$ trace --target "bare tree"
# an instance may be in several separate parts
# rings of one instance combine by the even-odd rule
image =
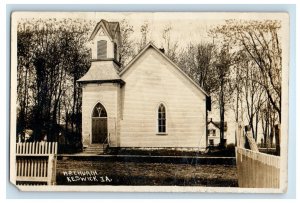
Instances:
[[[279,121],[281,121],[281,78],[282,58],[281,54],[282,50],[278,32],[281,27],[280,21],[263,20],[265,21],[247,21],[227,20],[225,25],[218,26],[217,28],[213,29],[212,33],[221,36],[223,41],[232,45],[232,49],[246,53],[247,59],[252,61],[254,63],[260,74],[259,80],[254,80],[264,89],[269,101],[275,110],[276,110],[279,117]]]
[[[178,65],[209,94],[215,92],[218,86],[216,74],[214,67],[214,63],[216,56],[215,50],[213,45],[208,43],[201,43],[195,45],[191,44],[179,54],[179,58]]]
[[[178,41],[172,40],[171,34],[172,30],[172,29],[171,25],[166,25],[163,30],[162,36],[163,40],[163,45],[162,45],[165,51],[165,53],[173,62],[177,63],[179,59],[178,58]]]
[[[149,29],[149,24],[148,22],[144,22],[144,24],[140,27],[141,37],[140,42],[137,44],[138,52],[143,49],[150,40],[149,37],[150,27]]]
[[[216,92],[214,93],[217,98],[218,98],[218,102],[220,118],[220,146],[222,147],[226,144],[225,141],[224,137],[225,121],[225,115],[226,107],[230,101],[232,92],[230,90],[230,69],[232,65],[232,59],[227,45],[223,45],[218,53],[215,65],[214,65],[218,83],[218,88]]]
[[[256,82],[255,82],[260,76],[258,72],[253,66],[254,65],[247,61],[244,63],[243,70],[244,68],[243,86],[244,92],[243,97],[246,102],[246,109],[248,121],[251,128],[254,139],[257,140],[258,123],[259,123],[260,116],[259,116],[262,106],[266,100],[266,96],[264,91],[262,87]]]
[[[133,44],[134,44],[134,40],[130,38],[133,32],[133,27],[134,26],[130,25],[125,19],[121,21],[120,25],[121,35],[121,39],[122,43],[119,49],[120,52],[119,61],[122,65],[122,67],[123,67],[127,64],[129,60],[131,60],[134,55],[134,49],[135,51]]]

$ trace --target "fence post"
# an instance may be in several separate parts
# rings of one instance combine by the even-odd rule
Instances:
[[[242,133],[242,129],[241,122],[237,122],[236,125],[236,133],[235,131],[236,135],[237,147],[244,147],[244,142]]]
[[[51,153],[48,158],[48,168],[47,175],[48,179],[47,183],[48,185],[52,185],[53,179],[52,181],[53,175],[53,156]]]
[[[281,133],[281,128],[280,124],[276,124],[278,125],[275,125],[275,134],[276,150],[276,155],[280,156],[280,149]]]
[[[248,139],[247,138],[247,134],[250,133],[251,133],[251,131],[250,126],[246,125],[245,127],[244,125],[244,134],[243,132],[244,137],[243,135],[244,141],[244,146],[243,144],[242,148],[249,149],[250,149],[250,144]]]
[[[258,152],[258,148],[256,143],[253,137],[253,136],[250,126],[245,126],[246,141],[247,145],[247,146],[244,147],[247,148],[248,148],[256,152]]]

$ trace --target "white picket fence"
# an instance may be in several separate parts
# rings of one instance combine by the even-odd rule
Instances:
[[[54,185],[56,180],[56,164],[57,146],[57,142],[27,142],[23,143],[16,143],[16,181],[18,185],[39,185],[41,184]]]
[[[238,183],[239,187],[250,188],[280,188],[280,157],[254,151],[242,148],[236,147],[236,159],[238,175]]]
[[[239,187],[254,188],[280,188],[280,156],[269,155],[269,154],[259,152],[257,145],[250,130],[248,131],[244,130],[241,124],[237,122],[236,131],[237,138],[236,157],[236,162],[238,174],[238,183]],[[245,145],[246,141],[249,143],[250,149],[245,149]],[[280,139],[280,125],[278,125],[278,136]],[[278,148],[280,145],[280,141],[278,140]]]

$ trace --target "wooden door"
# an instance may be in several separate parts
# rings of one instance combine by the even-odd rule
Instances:
[[[107,118],[103,118],[99,117],[100,118],[92,118],[92,144],[102,143],[107,142],[106,137],[107,139]]]

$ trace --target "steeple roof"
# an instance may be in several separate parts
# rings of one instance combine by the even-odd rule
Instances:
[[[116,40],[115,39],[119,40],[120,29],[119,22],[109,22],[105,20],[102,19],[102,20],[98,22],[89,39],[89,40],[93,40],[96,35],[101,27],[105,27],[104,28],[107,32],[109,36],[112,40]]]
[[[91,66],[87,73],[81,78],[77,81],[80,82],[99,82],[121,80],[118,71],[119,66],[114,63],[113,61],[109,60],[105,61],[101,60],[102,61],[93,61],[91,64]]]

